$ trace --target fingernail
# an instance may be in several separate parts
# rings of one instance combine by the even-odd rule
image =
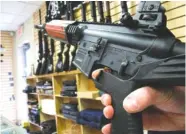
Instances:
[[[135,111],[139,109],[139,107],[136,100],[132,97],[128,97],[124,100],[123,105],[123,106],[131,111]]]
[[[101,98],[102,103],[105,105],[106,104],[105,100],[106,96],[104,94]]]

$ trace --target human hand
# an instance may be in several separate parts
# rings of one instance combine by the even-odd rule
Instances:
[[[134,113],[142,111],[143,123],[143,125],[144,129],[148,130],[163,131],[168,131],[185,130],[185,87],[175,87],[172,89],[154,89],[150,87],[143,87],[141,88],[136,90],[131,93],[125,98],[124,97],[123,105],[124,109],[129,113]],[[106,118],[111,119],[113,119],[112,118],[114,114],[114,110],[112,106],[111,97],[109,94],[104,94],[101,100],[103,104],[105,107],[103,111]],[[111,132],[111,124],[106,124],[102,129],[102,133],[106,134],[110,134]],[[97,70],[92,73],[92,77],[95,79],[99,74],[101,70]]]

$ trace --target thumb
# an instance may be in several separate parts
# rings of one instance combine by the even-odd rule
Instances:
[[[125,98],[123,102],[123,106],[126,111],[130,113],[134,113],[142,111],[146,108],[155,103],[159,100],[160,100],[160,97],[162,97],[162,94],[156,90],[150,87],[144,87],[139,89],[138,89],[134,91]]]

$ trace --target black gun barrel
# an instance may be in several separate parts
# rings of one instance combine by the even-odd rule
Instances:
[[[44,25],[40,25],[42,24],[38,25],[34,25],[34,28],[41,30],[44,29]]]

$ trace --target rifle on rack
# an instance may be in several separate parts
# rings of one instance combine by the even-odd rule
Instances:
[[[64,48],[63,55],[63,71],[68,71],[69,69],[69,58],[70,44],[66,43]],[[70,1],[66,1],[66,20],[70,20],[70,11],[69,13],[70,9]]]
[[[52,73],[53,73],[54,68],[53,63],[54,65],[53,56],[55,52],[55,47],[54,42],[55,44],[54,39],[51,38],[50,41],[51,48],[50,49],[49,62],[47,66],[47,73],[46,71],[47,74]]]
[[[83,2],[81,4],[81,10],[82,22],[86,22],[86,4],[87,3]]]
[[[61,20],[62,18],[63,13],[64,15],[64,1],[46,1],[46,12],[47,10],[46,14],[47,13],[45,17],[46,18],[46,22],[48,22],[55,19],[57,20]]]
[[[48,70],[48,68],[47,68],[49,64],[49,54],[48,41],[48,35],[46,34],[44,34],[44,58],[42,62],[42,65],[40,70],[40,74],[47,74]]]
[[[90,1],[91,15],[92,19],[93,17],[93,22],[97,22],[96,8],[95,1]]]
[[[162,90],[162,87],[179,86],[185,86],[185,44],[176,38],[166,26],[167,22],[164,8],[161,5],[160,1],[150,2],[143,1],[139,5],[138,12],[133,17],[129,16],[130,14],[126,12],[125,16],[122,20],[122,24],[104,24],[83,22],[71,21],[59,21],[54,20],[50,23],[37,27],[45,30],[48,34],[50,36],[66,43],[78,44],[78,49],[73,64],[83,73],[90,78],[92,73],[95,69],[107,67],[111,71],[102,71],[96,80],[94,80],[96,87],[101,90],[108,93],[112,96],[112,103],[114,110],[114,115],[111,121],[112,125],[111,134],[143,134],[142,116],[141,112],[131,114],[123,109],[123,99],[136,89],[140,88],[144,86],[158,87]],[[49,27],[56,26],[55,30]],[[52,29],[53,34],[50,33]]]
[[[69,59],[69,71],[73,70],[77,69],[76,68],[72,62],[73,62],[76,52],[77,48],[77,45],[72,45],[70,46]],[[74,16],[74,12],[72,2],[70,2],[70,20],[74,20],[75,19]]]
[[[110,13],[110,2],[108,1],[105,2],[106,8],[106,13],[105,22],[108,23],[112,23],[112,21]]]
[[[66,43],[60,42],[60,52],[58,54],[58,60],[56,64],[56,68],[55,71],[58,72],[62,72],[63,70],[63,56],[62,56],[65,44]]]
[[[36,61],[38,62],[36,72],[35,74],[38,75],[40,74],[40,72],[42,65],[43,53],[43,49],[42,36],[42,30],[40,30],[42,29],[38,30],[38,39],[39,53],[39,59]],[[41,10],[39,10],[39,16],[40,26],[42,24],[41,19]]]
[[[46,14],[45,18],[46,22],[49,22],[54,19],[60,19],[61,17],[61,10],[60,10],[62,2],[54,1],[46,1],[46,8],[47,6]],[[46,75],[47,74],[53,73],[53,68],[54,70],[53,63],[54,65],[53,60],[53,56],[55,52],[55,47],[54,43],[55,43],[54,39],[51,38],[50,41],[50,50],[48,59],[48,63],[46,71]]]
[[[101,1],[97,1],[98,12],[100,17],[100,23],[104,23],[105,22],[103,8],[103,2]]]
[[[132,17],[128,11],[127,2],[125,1],[121,1],[120,4],[121,4],[122,14],[120,21],[122,24],[129,26],[133,26],[134,24],[133,18]]]

